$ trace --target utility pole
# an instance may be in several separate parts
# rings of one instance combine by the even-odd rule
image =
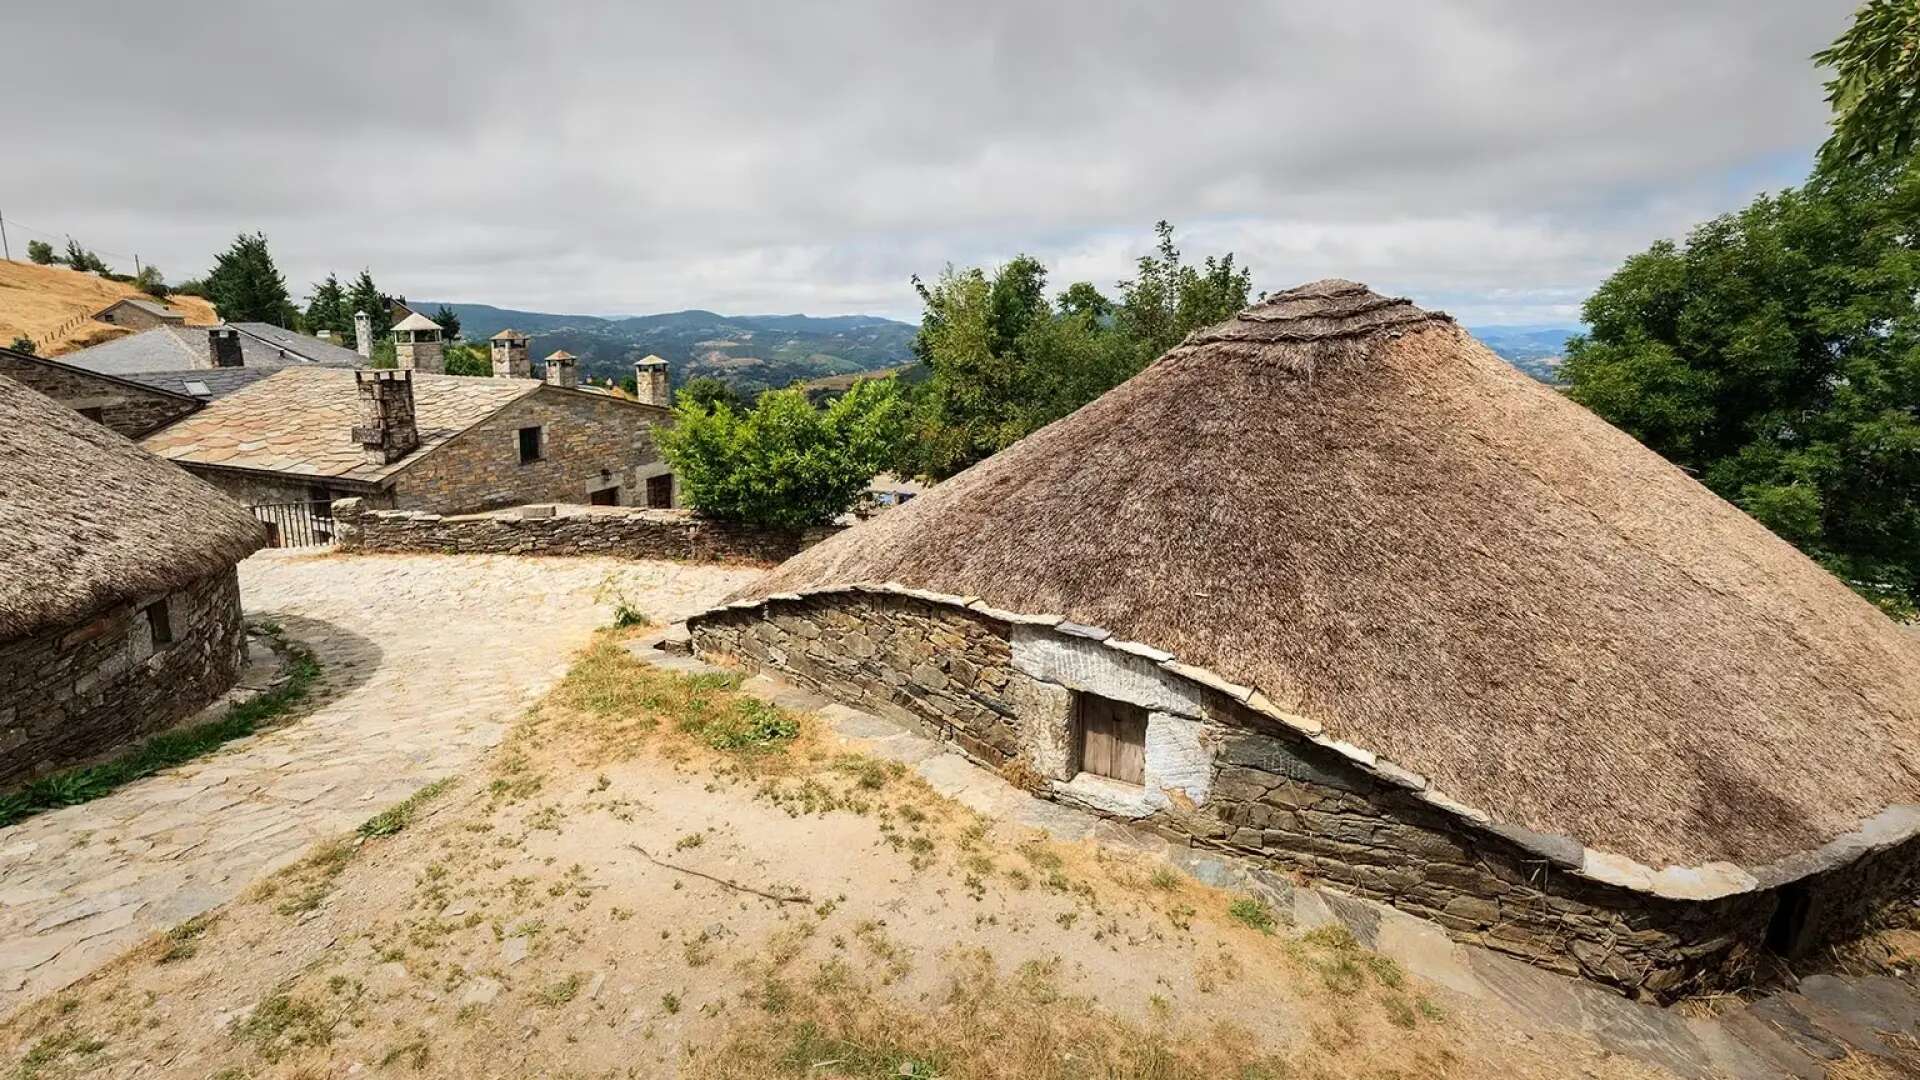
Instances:
[[[136,279],[142,274],[140,259],[136,252],[134,255],[136,266]]]
[[[4,223],[4,215],[0,212],[0,255],[2,253],[7,261],[11,261],[10,250],[10,246],[7,242]]]

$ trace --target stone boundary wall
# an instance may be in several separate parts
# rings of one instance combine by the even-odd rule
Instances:
[[[1599,981],[1635,995],[1663,1001],[1746,984],[1776,931],[1775,913],[1794,903],[1805,913],[1788,952],[1796,955],[1859,931],[1873,913],[1914,888],[1920,852],[1911,842],[1792,885],[1706,900],[1667,899],[1578,876],[1490,827],[1478,828],[1354,767],[1351,763],[1211,688],[1183,680],[1211,759],[1209,777],[1184,786],[1203,798],[1166,797],[1115,814],[1192,845],[1235,853],[1250,861],[1396,907],[1435,922],[1458,940],[1504,952],[1549,970]],[[1112,814],[1114,805],[1093,799],[1048,766],[1059,759],[1059,717],[1070,716],[1069,691],[1019,659],[1023,641],[1040,631],[941,603],[886,593],[835,593],[710,612],[688,622],[695,651],[778,672],[843,702],[939,734],[984,766],[998,768],[1018,758],[1047,779],[1040,795]],[[1075,644],[1062,635],[1059,651],[1070,654]]]
[[[0,791],[45,772],[92,759],[131,740],[160,731],[198,711],[233,686],[242,661],[244,631],[236,570],[232,566],[182,589],[111,608],[82,623],[56,628],[0,646]],[[172,641],[156,641],[150,606],[163,599]]]
[[[332,503],[340,551],[369,553],[416,552],[451,554],[482,553],[549,556],[602,555],[630,558],[776,564],[838,531],[839,525],[789,532],[708,520],[689,511],[565,505],[532,505],[479,514],[446,516],[424,512],[369,509],[361,499],[349,498]]]

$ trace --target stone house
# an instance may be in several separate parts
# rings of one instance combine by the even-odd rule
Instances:
[[[110,341],[60,357],[63,364],[205,400],[228,394],[287,367],[315,366],[349,368],[364,362],[353,350],[266,323],[240,322],[207,327],[162,326]]]
[[[155,300],[131,297],[121,299],[90,315],[91,319],[108,324],[142,330],[165,326],[183,326],[186,318],[185,313]]]
[[[303,502],[325,505],[338,498],[358,496],[371,508],[458,513],[536,502],[646,506],[650,494],[671,493],[673,480],[654,443],[652,429],[671,415],[663,409],[530,379],[449,376],[416,370],[356,371],[316,366],[285,369],[214,401],[197,413],[145,438],[141,444],[249,505]]]
[[[1621,432],[1507,365],[1444,316],[1329,280],[1280,293],[1185,342],[1098,400],[896,509],[826,540],[688,624],[695,649],[783,673],[842,701],[932,729],[984,766],[1017,768],[1041,793],[1431,919],[1458,938],[1657,1000],[1743,984],[1770,953],[1790,958],[1823,949],[1913,901],[1920,861],[1920,642],[1769,531]]]
[[[0,377],[0,449],[9,465],[0,487],[0,560],[8,569],[0,578],[0,790],[40,773],[96,756],[127,741],[166,728],[212,702],[235,682],[245,651],[236,563],[263,544],[262,528],[246,510],[180,470],[153,458],[120,436],[6,377]]]
[[[5,376],[129,438],[137,438],[199,409],[200,401],[192,396],[116,376],[80,369],[62,361],[39,357],[0,348],[0,376]]]

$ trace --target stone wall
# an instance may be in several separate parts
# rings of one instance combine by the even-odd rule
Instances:
[[[86,411],[91,417],[97,409],[99,422],[125,437],[137,438],[177,420],[200,407],[197,401],[63,365],[20,356],[0,349],[0,373],[76,411]]]
[[[86,622],[0,645],[0,790],[38,774],[95,757],[128,741],[161,730],[198,711],[232,686],[241,665],[244,637],[237,573],[231,567],[175,592],[113,607]],[[164,600],[171,642],[156,642],[153,604]]]
[[[465,513],[532,503],[588,503],[592,493],[618,487],[618,505],[644,504],[643,472],[660,461],[651,428],[669,418],[667,413],[601,394],[544,386],[410,463],[403,464],[392,485],[394,508],[442,513]],[[519,430],[530,427],[541,427],[541,460],[521,463]]]
[[[96,315],[98,321],[118,326],[139,330],[172,325],[184,325],[183,315],[168,316],[157,314],[131,302],[120,301]]]
[[[1195,846],[1218,849],[1428,918],[1462,940],[1657,1000],[1742,984],[1765,948],[1781,892],[1762,890],[1705,902],[1664,899],[1574,876],[1580,846],[1565,841],[1566,852],[1499,826],[1476,827],[1360,769],[1227,696],[1095,643],[1050,629],[1008,624],[974,611],[893,594],[842,593],[771,602],[757,610],[712,612],[690,621],[695,650],[779,672],[848,704],[941,734],[982,765],[998,767],[1018,758],[1047,781],[1044,795],[1132,821]],[[1793,949],[1805,950],[1853,933],[1874,913],[1913,888],[1919,845],[1911,843],[1805,882],[1808,916]],[[1146,781],[1141,787],[1070,772],[1074,689],[1130,701],[1149,710]]]
[[[543,504],[481,514],[449,516],[406,510],[376,510],[357,499],[342,499],[333,505],[340,550],[350,552],[480,553],[559,556],[604,555],[640,559],[778,563],[834,533],[838,526],[788,532],[707,520],[685,510],[652,510],[630,507],[598,507]]]
[[[324,483],[305,481],[286,475],[242,472],[184,464],[184,468],[243,506],[328,502],[349,496],[350,492],[328,488]],[[391,503],[390,497],[385,492],[374,495],[361,496],[367,504],[384,508]]]

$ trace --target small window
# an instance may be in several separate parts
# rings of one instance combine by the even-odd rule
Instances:
[[[673,479],[671,473],[647,478],[646,503],[648,508],[670,509],[673,504]]]
[[[519,428],[518,439],[519,460],[522,465],[542,460],[542,429],[538,426]]]
[[[591,505],[606,506],[619,506],[620,487],[612,487],[589,493],[589,501]]]
[[[1144,784],[1144,746],[1148,714],[1143,707],[1086,693],[1076,693],[1075,698],[1075,747],[1078,758],[1078,771],[1137,785]]]
[[[92,407],[88,408],[82,408],[77,410],[82,417],[97,423],[104,423],[104,412],[102,407]]]
[[[163,599],[148,606],[145,610],[150,629],[151,642],[155,648],[172,643],[174,641],[167,601]]]
[[[1803,950],[1811,900],[1808,888],[1804,885],[1788,885],[1781,888],[1778,893],[1776,908],[1771,917],[1765,934],[1765,945],[1772,954],[1788,958],[1798,957]]]

